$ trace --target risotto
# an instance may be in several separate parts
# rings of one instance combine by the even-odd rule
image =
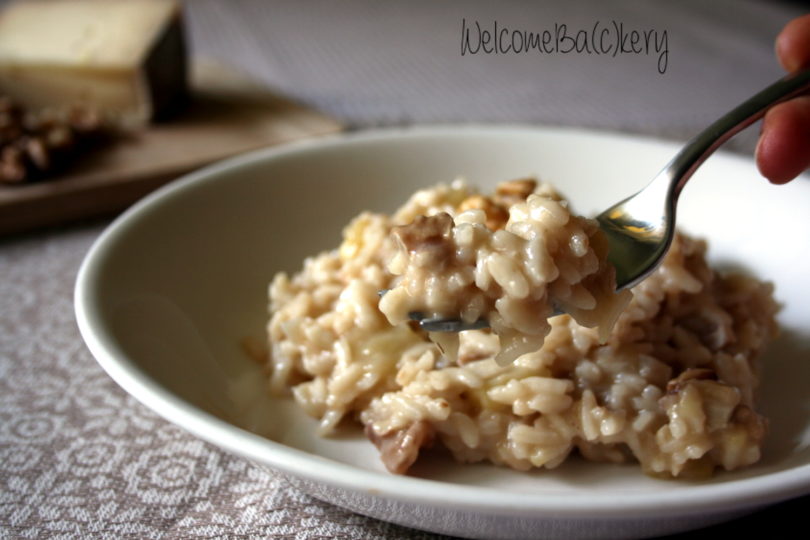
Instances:
[[[320,420],[320,432],[326,436],[342,421],[361,422],[389,471],[405,474],[424,448],[440,443],[462,462],[488,461],[521,470],[556,467],[575,451],[588,460],[619,462],[637,460],[646,473],[658,476],[706,476],[718,467],[729,470],[757,462],[767,423],[755,410],[758,356],[777,331],[772,286],[742,275],[721,275],[706,265],[705,243],[679,234],[660,268],[630,292],[614,293],[614,273],[606,262],[607,244],[594,222],[571,214],[565,201],[549,187],[526,179],[500,184],[493,195],[484,196],[460,181],[417,192],[392,216],[363,212],[346,227],[340,248],[307,259],[300,273],[275,275],[270,287],[270,343],[271,387],[276,394],[289,391],[308,414]],[[484,317],[493,328],[431,337],[407,318],[413,310],[429,316],[458,316],[469,322]],[[556,308],[567,314],[548,318]]]
[[[608,244],[594,221],[571,215],[561,197],[546,184],[536,193],[534,180],[519,180],[500,184],[491,200],[478,196],[462,202],[459,214],[454,218],[446,212],[418,217],[409,225],[393,227],[393,235],[398,239],[399,251],[387,265],[391,274],[401,275],[396,286],[381,298],[380,309],[392,324],[403,324],[413,313],[431,319],[457,318],[465,322],[487,321],[499,339],[500,348],[494,360],[503,365],[526,353],[540,349],[551,327],[548,321],[556,308],[568,314],[580,325],[599,328],[601,339],[606,339],[619,314],[633,295],[627,290],[616,294],[615,271],[607,262]],[[455,361],[459,346],[458,333],[434,332],[429,335],[450,361]],[[496,216],[508,216],[507,222],[496,221]]]

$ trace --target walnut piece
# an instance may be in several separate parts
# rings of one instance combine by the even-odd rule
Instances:
[[[427,245],[435,244],[441,242],[450,232],[453,226],[453,219],[448,213],[440,213],[433,216],[418,216],[411,224],[394,227],[393,233],[409,251],[415,251],[423,248]]]
[[[509,217],[508,209],[488,198],[477,194],[469,197],[462,202],[459,207],[460,212],[474,209],[481,210],[486,214],[486,225],[491,231],[503,229],[508,221]]]
[[[96,142],[111,132],[101,120],[98,114],[90,110],[76,109],[59,113],[52,111],[28,111],[5,96],[0,96],[0,184],[17,184],[45,177],[60,169],[92,143]]]
[[[679,393],[687,382],[693,380],[717,380],[717,376],[714,370],[702,368],[688,368],[675,378],[674,378],[667,383],[666,394],[671,395]]]
[[[523,178],[499,183],[496,188],[495,194],[497,197],[514,198],[520,201],[524,200],[537,189],[537,180],[530,178]]]
[[[404,474],[416,460],[422,447],[429,446],[433,443],[434,435],[434,428],[426,421],[422,420],[411,424],[408,428],[391,432],[382,436],[377,434],[371,424],[366,425],[365,432],[367,436],[378,449],[383,463],[390,472],[397,474]]]
[[[408,252],[417,256],[420,265],[434,267],[439,269],[444,268],[452,253],[451,233],[454,224],[453,219],[449,214],[443,212],[432,216],[419,216],[411,223],[407,225],[394,227],[392,233]]]

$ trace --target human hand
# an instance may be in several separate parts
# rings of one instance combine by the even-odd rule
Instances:
[[[773,107],[765,115],[761,134],[756,150],[756,161],[761,174],[777,185],[788,182],[810,167],[810,96],[801,96]],[[790,73],[810,68],[810,13],[790,21],[776,39],[776,54],[782,66]]]

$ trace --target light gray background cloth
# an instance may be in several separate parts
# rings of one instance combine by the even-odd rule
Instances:
[[[743,0],[580,2],[435,2],[196,0],[186,5],[193,53],[237,65],[282,94],[341,118],[353,129],[419,123],[508,123],[570,125],[684,140],[718,116],[782,74],[773,56],[773,38],[788,20],[809,10],[807,4]],[[438,538],[361,516],[316,500],[287,485],[284,480],[198,440],[167,423],[125,394],[96,364],[79,337],[72,311],[72,288],[81,259],[107,222],[99,222],[22,235],[0,241],[0,537],[105,537]],[[658,73],[659,53],[618,55],[525,53],[461,54],[462,22],[538,33],[564,23],[570,32],[620,24],[627,30],[667,32],[666,72]],[[713,534],[738,533],[761,521],[773,522],[801,514],[807,497],[717,528]],[[731,145],[736,151],[751,152],[757,135],[754,130]]]

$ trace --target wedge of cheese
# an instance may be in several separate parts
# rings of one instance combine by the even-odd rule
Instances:
[[[77,106],[95,110],[111,122],[126,127],[141,126],[148,122],[168,115],[182,103],[187,93],[187,57],[180,5],[172,0],[28,0],[11,4],[0,16],[0,93],[33,108],[59,109]]]

